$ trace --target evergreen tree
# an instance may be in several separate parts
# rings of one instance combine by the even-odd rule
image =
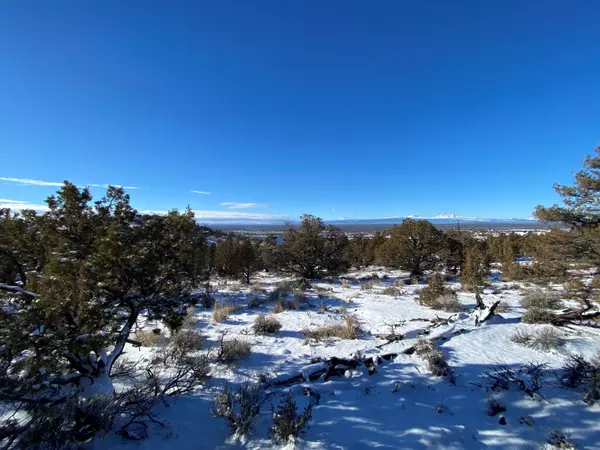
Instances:
[[[206,242],[189,209],[184,212],[173,211],[164,216],[150,216],[140,219],[129,203],[129,196],[120,188],[109,187],[105,197],[94,203],[87,189],[80,189],[66,182],[56,195],[48,198],[49,211],[42,216],[27,212],[17,215],[3,213],[0,223],[0,239],[4,251],[13,257],[14,273],[25,273],[16,277],[3,270],[0,301],[4,312],[0,319],[0,340],[4,349],[0,354],[0,396],[4,399],[30,401],[34,398],[45,398],[48,403],[56,404],[63,400],[66,385],[77,383],[84,395],[109,394],[113,389],[110,377],[111,368],[121,355],[132,328],[142,314],[150,319],[163,319],[167,314],[182,313],[192,300],[190,295],[193,288],[206,279]],[[35,243],[27,243],[25,237],[40,233]]]
[[[219,274],[224,276],[237,277],[242,277],[246,283],[249,283],[251,275],[259,268],[258,253],[258,249],[248,237],[237,237],[230,234],[225,240],[217,243],[215,253],[215,263]]]
[[[477,308],[484,308],[485,306],[481,297],[481,292],[486,284],[487,276],[489,273],[489,262],[485,254],[479,246],[473,246],[466,251],[465,260],[462,270],[461,279],[463,286],[474,291],[476,298],[476,304]]]
[[[334,276],[344,272],[350,267],[347,256],[348,239],[340,229],[332,226],[326,226],[321,219],[310,215],[302,215],[301,224],[297,227],[288,224],[281,243],[277,243],[277,239],[271,238],[264,242],[261,249],[263,259],[268,267],[285,272],[296,274],[300,277],[309,279],[327,276]]]
[[[600,223],[600,146],[595,150],[596,156],[586,156],[583,165],[583,169],[575,174],[575,182],[573,186],[555,184],[554,189],[563,199],[564,206],[554,205],[550,207],[537,206],[534,214],[542,222],[557,222],[569,225],[574,228],[580,228],[597,227]]]
[[[422,274],[424,270],[433,269],[437,263],[441,260],[442,252],[447,242],[445,236],[432,224],[426,220],[405,219],[401,224],[393,227],[390,232],[390,237],[378,250],[378,260],[385,265],[410,271],[412,275],[417,276]]]

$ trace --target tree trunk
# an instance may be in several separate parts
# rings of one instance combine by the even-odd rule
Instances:
[[[476,309],[485,309],[486,306],[485,305],[482,299],[479,286],[475,286],[474,291],[475,289],[476,305]]]

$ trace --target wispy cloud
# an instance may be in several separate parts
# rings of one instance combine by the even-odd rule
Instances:
[[[26,209],[34,210],[42,212],[49,210],[48,206],[44,204],[36,204],[25,201],[5,199],[0,199],[0,209],[4,208],[8,208],[14,211],[18,211]]]
[[[269,206],[264,204],[252,203],[248,203],[228,202],[223,202],[219,205],[230,209],[247,209],[264,208],[268,208]]]
[[[132,186],[127,186],[116,184],[88,184],[85,186],[92,187],[98,187],[107,188],[110,186],[119,187],[125,189],[132,190],[136,190],[141,189],[140,187]]]
[[[45,186],[55,186],[59,187],[64,184],[61,182],[52,182],[39,180],[4,177],[0,177],[0,180],[5,181],[28,185]]]
[[[210,195],[213,193],[211,192],[195,190],[191,190],[190,192],[202,195]]]
[[[203,210],[193,210],[194,214],[197,219],[210,221],[211,220],[219,221],[244,220],[279,220],[281,221],[290,219],[289,217],[280,215],[262,213],[258,213],[234,211]],[[140,210],[140,214],[167,214],[168,210]]]
[[[63,185],[63,182],[58,182],[39,180],[18,178],[4,177],[0,177],[0,181],[12,182],[24,185],[46,186],[59,187]],[[127,186],[116,184],[96,184],[91,183],[78,186],[81,187],[99,187],[106,188],[110,185],[117,187],[122,187],[125,189],[133,190],[141,188],[134,186]]]

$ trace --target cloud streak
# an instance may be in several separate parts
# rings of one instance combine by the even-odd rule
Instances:
[[[203,191],[195,190],[191,190],[190,192],[202,195],[212,195],[212,192]]]
[[[219,205],[225,207],[228,209],[245,209],[264,208],[268,208],[269,206],[264,204],[252,203],[227,202],[223,202]]]
[[[13,211],[19,211],[28,209],[29,210],[34,210],[40,212],[50,211],[49,210],[48,206],[44,204],[36,204],[25,201],[5,199],[0,199],[0,209],[5,208],[11,209]]]
[[[61,182],[57,182],[40,180],[6,177],[0,177],[0,181],[4,181],[11,182],[23,185],[46,186],[56,187],[60,187],[65,183]],[[134,186],[127,186],[116,184],[94,184],[90,183],[77,187],[99,187],[106,188],[110,185],[117,187],[121,187],[125,189],[134,190],[141,188]]]

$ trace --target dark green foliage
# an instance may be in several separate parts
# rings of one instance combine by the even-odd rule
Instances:
[[[348,244],[348,239],[340,229],[332,226],[326,226],[321,219],[310,215],[303,215],[301,224],[296,228],[289,224],[284,235],[283,242],[279,243],[272,237],[264,241],[261,247],[261,251],[264,263],[269,268],[295,274],[301,277],[309,279],[338,275],[350,268],[346,256],[346,251]]]
[[[190,294],[192,289],[207,278],[206,242],[190,210],[170,212],[166,215],[139,217],[129,203],[129,196],[120,188],[109,187],[105,197],[93,203],[88,190],[66,183],[55,195],[48,198],[49,211],[41,216],[28,211],[15,216],[5,212],[0,217],[0,238],[5,254],[9,255],[11,269],[3,268],[0,301],[3,307],[11,305],[0,318],[0,340],[4,348],[0,358],[0,396],[17,402],[22,401],[37,389],[41,389],[50,403],[63,401],[56,388],[78,380],[110,389],[110,383],[93,383],[89,381],[107,378],[112,366],[122,353],[126,339],[140,315],[159,320],[167,319],[176,329],[179,325],[179,315],[192,301]]]
[[[278,406],[273,412],[273,426],[271,429],[271,433],[275,441],[282,443],[287,443],[291,437],[297,438],[305,432],[312,417],[312,405],[308,405],[302,413],[298,413],[296,404],[290,392],[288,392],[281,400]]]
[[[215,263],[216,269],[219,275],[233,277],[241,277],[246,283],[250,283],[250,278],[253,273],[259,269],[259,265],[258,246],[252,242],[249,238],[230,235],[224,240],[217,243],[215,253]]]
[[[485,306],[482,301],[481,296],[481,292],[486,284],[487,278],[489,271],[489,261],[479,246],[474,246],[467,250],[461,274],[461,282],[466,288],[474,291],[476,295],[477,307],[481,308]]]
[[[441,258],[447,243],[446,236],[428,221],[422,220],[405,219],[401,224],[393,227],[390,232],[390,236],[378,250],[378,260],[385,265],[410,271],[412,275],[420,275],[426,270],[434,268]]]
[[[377,232],[373,237],[357,236],[352,237],[349,241],[347,256],[348,260],[352,266],[358,269],[372,265],[375,261],[377,249],[386,241],[384,237],[381,233]]]
[[[435,273],[429,278],[428,285],[419,291],[419,302],[424,305],[436,309],[445,310],[449,312],[455,312],[460,310],[460,304],[456,298],[456,293],[451,289],[444,286],[444,280],[442,275]]]
[[[583,169],[575,174],[575,182],[573,186],[554,184],[555,191],[562,197],[564,206],[554,205],[550,207],[538,206],[534,214],[540,220],[546,222],[558,222],[569,225],[574,228],[596,228],[600,223],[600,146],[595,150],[596,156],[587,156],[584,162]]]

